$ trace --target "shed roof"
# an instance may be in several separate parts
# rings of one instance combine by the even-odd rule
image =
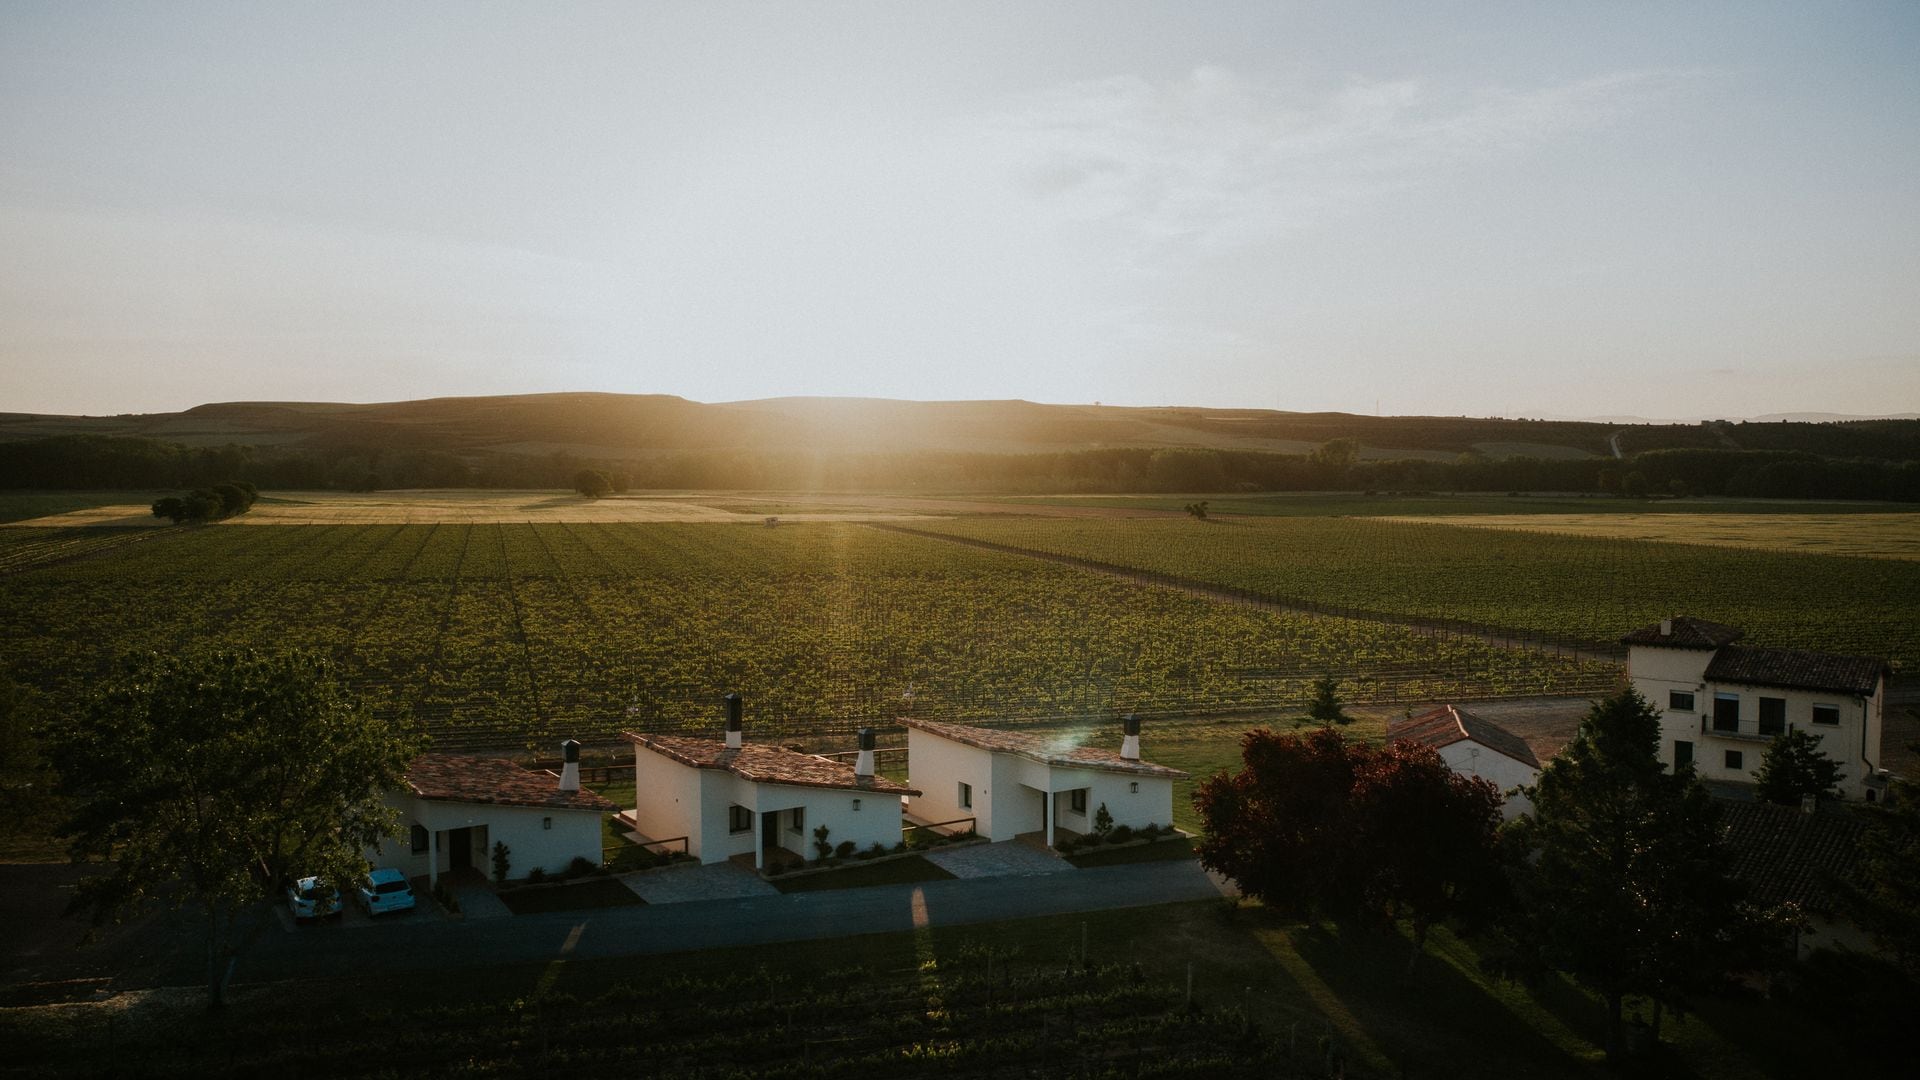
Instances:
[[[1662,623],[1657,623],[1631,631],[1620,639],[1622,644],[1701,650],[1712,650],[1731,643],[1743,637],[1743,631],[1732,626],[1690,617],[1676,617],[1669,620],[1671,633],[1662,634]]]
[[[1085,746],[1060,746],[1056,740],[1033,733],[994,729],[914,718],[900,718],[905,725],[949,740],[989,751],[1018,755],[1050,766],[1091,769],[1167,778],[1185,778],[1187,772],[1140,760],[1125,758],[1115,751]]]
[[[1799,650],[1727,645],[1719,650],[1705,670],[1707,680],[1838,693],[1863,697],[1872,695],[1889,666],[1884,659]]]
[[[1837,885],[1857,872],[1864,858],[1859,841],[1869,826],[1863,815],[1840,805],[1825,804],[1811,814],[1799,808],[1752,801],[1719,800],[1734,874],[1749,885],[1754,900],[1763,903],[1794,902],[1815,911],[1833,911],[1839,896]]]
[[[1525,740],[1489,721],[1451,705],[1442,705],[1426,713],[1389,723],[1387,733],[1388,741],[1412,741],[1439,749],[1462,741],[1471,741],[1535,769],[1541,768],[1539,760]]]
[[[722,740],[628,732],[622,734],[630,741],[688,767],[729,771],[751,782],[843,789],[873,793],[920,796],[920,791],[880,776],[858,777],[852,764],[765,744],[746,743],[738,749],[729,749]]]
[[[615,804],[596,793],[584,790],[562,791],[550,774],[525,769],[510,760],[445,754],[423,754],[416,757],[407,769],[407,785],[415,796],[425,799],[606,813],[619,810]]]

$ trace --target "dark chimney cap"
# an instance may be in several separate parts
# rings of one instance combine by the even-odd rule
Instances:
[[[1137,716],[1133,714],[1129,714],[1123,717],[1123,733],[1126,735],[1137,736],[1140,732],[1140,722]]]
[[[874,750],[876,746],[876,735],[874,729],[870,727],[861,727],[857,733],[858,741],[857,745],[859,750],[868,751]]]
[[[569,738],[562,743],[563,757],[566,763],[579,763],[580,757],[581,743],[574,739]]]
[[[736,692],[732,692],[725,695],[724,699],[726,711],[726,731],[742,731],[742,700],[740,694]]]

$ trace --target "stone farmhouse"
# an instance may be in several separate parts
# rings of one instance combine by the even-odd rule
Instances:
[[[1691,763],[1704,780],[1751,784],[1769,740],[1788,730],[1806,730],[1819,738],[1822,752],[1840,763],[1844,773],[1840,786],[1846,798],[1872,800],[1884,793],[1886,773],[1881,766],[1882,718],[1889,664],[1877,658],[1738,645],[1742,630],[1695,618],[1674,618],[1632,631],[1620,640],[1629,647],[1629,677],[1635,689],[1662,713],[1661,761],[1672,768]]]

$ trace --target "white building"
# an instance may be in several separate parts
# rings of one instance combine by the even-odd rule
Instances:
[[[1138,720],[1128,717],[1120,751],[1060,744],[1052,737],[911,718],[901,719],[908,729],[909,770],[917,791],[907,802],[908,813],[918,821],[936,823],[975,818],[977,833],[997,842],[1027,833],[1042,833],[1052,846],[1058,828],[1089,834],[1103,805],[1116,826],[1172,825],[1172,781],[1188,776],[1185,772],[1140,760]]]
[[[1531,801],[1515,789],[1533,784],[1537,779],[1541,762],[1524,740],[1489,721],[1447,704],[1428,712],[1388,723],[1387,741],[1410,741],[1433,747],[1454,773],[1487,779],[1504,795],[1503,814],[1509,820],[1531,810]]]
[[[423,753],[408,766],[406,790],[390,793],[386,802],[401,813],[402,839],[366,853],[372,865],[397,867],[411,877],[426,876],[431,887],[442,873],[472,869],[492,877],[492,845],[503,842],[509,850],[509,878],[525,878],[535,867],[554,874],[565,870],[578,857],[600,866],[603,859],[602,817],[619,808],[596,793],[578,789],[578,743],[569,739],[563,746],[567,763],[561,776],[528,770],[509,760]]]
[[[736,855],[753,854],[755,869],[766,870],[770,861],[792,862],[779,851],[810,860],[815,856],[815,830],[825,825],[827,842],[836,847],[849,840],[861,851],[877,844],[890,849],[902,842],[902,798],[919,794],[907,786],[874,775],[872,730],[861,729],[859,760],[853,765],[780,747],[743,742],[739,695],[729,694],[725,740],[625,732],[636,748],[634,829],[651,842],[685,839],[686,851],[704,863],[718,863]]]
[[[1732,644],[1743,635],[1739,629],[1699,619],[1675,618],[1631,632],[1621,639],[1629,648],[1629,674],[1634,688],[1662,713],[1661,760],[1672,768],[1691,763],[1703,779],[1751,783],[1770,739],[1789,730],[1804,730],[1820,738],[1821,751],[1842,765],[1841,791],[1849,798],[1875,798],[1880,789],[1882,719],[1888,664],[1882,659]]]

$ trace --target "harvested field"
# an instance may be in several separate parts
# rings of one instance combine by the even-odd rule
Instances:
[[[1544,514],[1435,516],[1415,518],[1389,517],[1385,520],[1596,537],[1760,549],[1807,554],[1823,554],[1911,560],[1920,559],[1920,513],[1849,514],[1841,517],[1821,514],[1609,514]]]

